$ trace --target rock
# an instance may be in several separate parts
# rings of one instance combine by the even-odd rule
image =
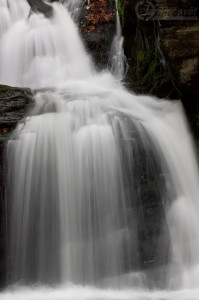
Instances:
[[[94,0],[90,0],[90,4],[88,6],[88,0],[83,0],[83,8],[80,15],[79,22],[79,26],[82,37],[86,47],[91,54],[96,66],[100,70],[107,67],[109,61],[109,57],[111,45],[115,34],[116,24],[116,19],[115,17],[116,13],[116,9],[115,0],[100,0],[96,1]]]
[[[135,0],[131,1],[119,0],[119,10],[121,17],[121,21],[123,29],[124,41],[124,49],[130,66],[127,78],[127,82],[134,91],[138,93],[150,94],[155,95],[161,98],[178,98],[179,96],[170,73],[169,67],[160,48],[160,41],[161,29],[158,24],[152,20],[146,21],[143,19],[138,17],[137,5],[139,5],[139,1]],[[165,4],[165,0],[160,0],[161,5]]]
[[[4,180],[6,176],[5,172],[3,170],[3,160],[4,146],[9,136],[16,126],[17,124],[25,115],[31,102],[31,93],[29,89],[14,88],[6,86],[0,85],[0,287],[4,285],[5,281],[5,271],[6,265],[5,259],[6,243],[5,230],[6,226],[5,221],[6,221],[5,212],[4,189]]]
[[[10,87],[4,85],[0,85],[0,141],[5,141],[12,130],[15,128],[17,123],[23,118],[31,99],[31,93],[29,89],[16,88]]]
[[[199,58],[197,57],[193,57],[195,58],[191,58],[184,60],[181,66],[179,77],[181,83],[187,86],[191,86],[193,87],[194,82],[193,78],[197,77],[198,80],[197,81],[198,83],[199,78],[198,74],[199,64]],[[198,88],[198,84],[196,85],[194,89],[194,92],[197,92]]]
[[[44,14],[45,16],[50,17],[51,17],[53,13],[52,8],[51,6],[41,0],[27,0],[27,1],[32,9],[33,12],[39,12]]]
[[[137,93],[143,93],[171,99],[181,98],[184,104],[193,131],[199,146],[199,39],[199,26],[196,20],[187,21],[185,17],[174,20],[168,18],[157,20],[151,20],[145,21],[144,15],[140,17],[136,11],[136,7],[140,2],[136,0],[119,0],[119,10],[124,38],[124,49],[130,66],[127,81],[128,85]],[[142,221],[138,225],[140,245],[140,251],[141,263],[144,262],[143,268],[152,265],[147,263],[153,261],[158,265],[165,264],[167,259],[164,252],[158,258],[155,250],[160,239],[169,257],[169,240],[163,240],[159,233],[161,221],[161,216],[163,212],[159,198],[155,193],[155,188],[147,187],[141,182],[141,193],[142,209],[146,218],[146,227],[149,232],[145,235]],[[189,7],[193,13],[198,6],[197,1],[165,0],[154,0],[153,3],[157,13],[164,17],[163,13],[169,12],[177,13],[180,9],[184,9],[187,14]],[[154,174],[158,174],[158,170],[155,170]],[[160,186],[159,182],[156,186]]]
[[[146,66],[146,60],[150,58],[148,62],[149,69],[154,60],[157,60],[157,56],[147,56],[147,52],[155,47],[159,53],[159,67],[154,69],[155,74],[151,78],[151,82],[156,77],[158,68],[165,72],[165,76],[168,80],[168,75],[171,81],[170,88],[172,88],[172,81],[174,84],[174,89],[179,90],[181,95],[189,93],[191,97],[199,96],[199,87],[197,83],[199,75],[198,61],[199,51],[199,27],[197,19],[198,11],[197,0],[192,0],[188,1],[184,0],[154,0],[153,3],[156,10],[156,16],[159,15],[159,20],[143,21],[139,16],[135,16],[136,7],[140,1],[134,1],[119,0],[119,9],[123,26],[123,31],[125,39],[125,51],[129,59],[130,65],[132,65],[134,76],[133,80],[140,81],[144,72],[137,72],[135,63],[141,52],[143,61],[139,61],[139,68],[144,63]],[[159,89],[151,89],[149,84],[143,91],[159,96],[168,96],[164,93],[160,93]],[[179,16],[174,20],[170,17]],[[153,87],[158,82],[152,82]],[[186,17],[191,17],[191,20],[187,20]],[[131,28],[133,24],[136,28]],[[132,13],[134,17],[132,22]],[[137,73],[140,73],[140,79]],[[173,94],[177,96],[178,92]]]
[[[199,25],[197,24],[191,24],[188,26],[173,27],[166,29],[164,35],[162,39],[162,48],[164,52],[169,64],[173,70],[174,78],[181,91],[188,93],[192,96],[199,96],[199,87],[198,83],[199,77]]]
[[[151,1],[156,9],[156,16],[159,15],[159,19],[144,21],[135,14],[137,4],[140,0],[119,0],[119,10],[123,27],[125,53],[128,59],[129,65],[128,84],[135,92],[148,94],[171,99],[181,98],[183,103],[198,145],[199,151],[199,87],[198,83],[199,79],[199,64],[198,60],[199,54],[199,17],[198,0],[157,0]],[[171,18],[171,14],[175,15],[176,12],[177,16],[175,20]],[[189,21],[186,17],[190,17]]]

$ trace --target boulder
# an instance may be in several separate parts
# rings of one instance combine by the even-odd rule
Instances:
[[[27,0],[27,1],[29,4],[33,12],[39,12],[43,14],[48,17],[51,17],[53,13],[52,8],[51,6],[41,0]]]

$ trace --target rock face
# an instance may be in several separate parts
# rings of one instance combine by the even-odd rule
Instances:
[[[27,0],[27,1],[29,4],[33,12],[40,12],[44,14],[45,16],[50,17],[52,16],[52,10],[51,6],[47,4],[40,0]]]
[[[198,0],[155,0],[151,1],[127,0],[119,0],[119,8],[125,41],[124,46],[130,67],[128,82],[133,89],[139,93],[144,93],[171,99],[181,98],[183,103],[198,145],[199,145],[199,87],[198,83],[199,79],[199,17]],[[149,6],[144,6],[144,1]]]
[[[186,26],[174,26],[165,29],[163,38],[162,39],[162,48],[165,54],[165,56],[168,60],[179,87],[184,91],[194,96],[199,96],[199,84],[198,86],[199,78],[199,24],[190,24]]]
[[[183,94],[187,93],[193,97],[199,96],[199,87],[197,83],[199,78],[199,43],[198,6],[197,0],[155,0],[148,3],[153,5],[154,13],[150,6],[145,7],[141,5],[141,1],[133,0],[119,0],[119,9],[123,26],[123,31],[125,38],[125,50],[135,74],[135,79],[139,81],[143,74],[138,69],[147,64],[147,58],[149,68],[158,58],[159,70],[164,71],[166,79],[170,78],[170,85],[167,86],[171,89],[173,81],[175,87]],[[159,90],[151,90],[150,87],[145,91],[159,96]],[[152,56],[147,55],[153,48],[155,51]],[[137,59],[139,60],[139,67],[135,66]],[[154,68],[154,73],[158,74],[157,68]],[[154,87],[157,82],[152,79]],[[165,96],[171,96],[164,91]],[[140,59],[140,53],[142,53],[142,57]],[[173,97],[177,96],[176,92]]]
[[[4,180],[6,175],[4,171],[3,158],[4,150],[4,146],[9,136],[16,126],[17,124],[25,115],[29,105],[31,102],[31,94],[30,90],[26,89],[13,88],[6,86],[0,85],[0,288],[4,284],[5,280],[5,263],[6,265],[5,256],[5,251],[6,243],[5,232],[6,228],[5,219],[5,211],[4,188]]]
[[[115,34],[116,22],[116,17],[115,19],[116,11],[116,4],[115,0],[90,0],[89,6],[87,0],[83,1],[83,8],[80,15],[79,22],[79,26],[83,40],[87,49],[89,53],[91,53],[93,59],[99,70],[106,68],[108,63],[111,45]]]

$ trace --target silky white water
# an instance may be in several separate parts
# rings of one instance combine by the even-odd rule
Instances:
[[[0,82],[4,84],[33,88],[35,105],[11,136],[6,148],[8,174],[6,191],[8,211],[8,283],[14,285],[1,293],[1,299],[110,299],[168,299],[190,300],[199,298],[198,282],[199,274],[199,200],[198,167],[193,144],[180,101],[171,102],[129,93],[116,78],[107,71],[97,74],[88,55],[83,46],[76,27],[66,7],[58,3],[51,4],[53,8],[53,17],[47,18],[41,14],[33,13],[25,0],[0,0],[0,10],[2,23],[0,41]],[[153,225],[153,221],[156,205],[158,209],[157,220]],[[143,265],[152,261],[151,268],[144,268]],[[151,214],[151,202],[155,203]]]
[[[117,9],[118,5],[118,1],[116,0],[116,33],[112,43],[110,54],[110,70],[116,79],[121,80],[125,77],[127,70],[128,67],[126,58],[124,53],[123,44],[123,39],[120,21],[119,13]]]

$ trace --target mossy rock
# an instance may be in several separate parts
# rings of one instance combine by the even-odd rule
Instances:
[[[21,88],[17,88],[4,85],[0,85],[0,140],[6,140],[7,137],[12,131],[16,126],[19,121],[24,117],[32,100],[32,94],[30,90],[30,89]]]
[[[128,75],[128,80],[130,80],[132,84],[133,89],[138,93],[144,93],[153,95],[157,96],[161,98],[166,98],[175,99],[180,98],[180,94],[175,85],[170,74],[168,67],[165,62],[158,48],[153,45],[145,46],[142,42],[138,35],[137,35],[135,39],[133,47],[131,56],[133,61],[132,66]]]

